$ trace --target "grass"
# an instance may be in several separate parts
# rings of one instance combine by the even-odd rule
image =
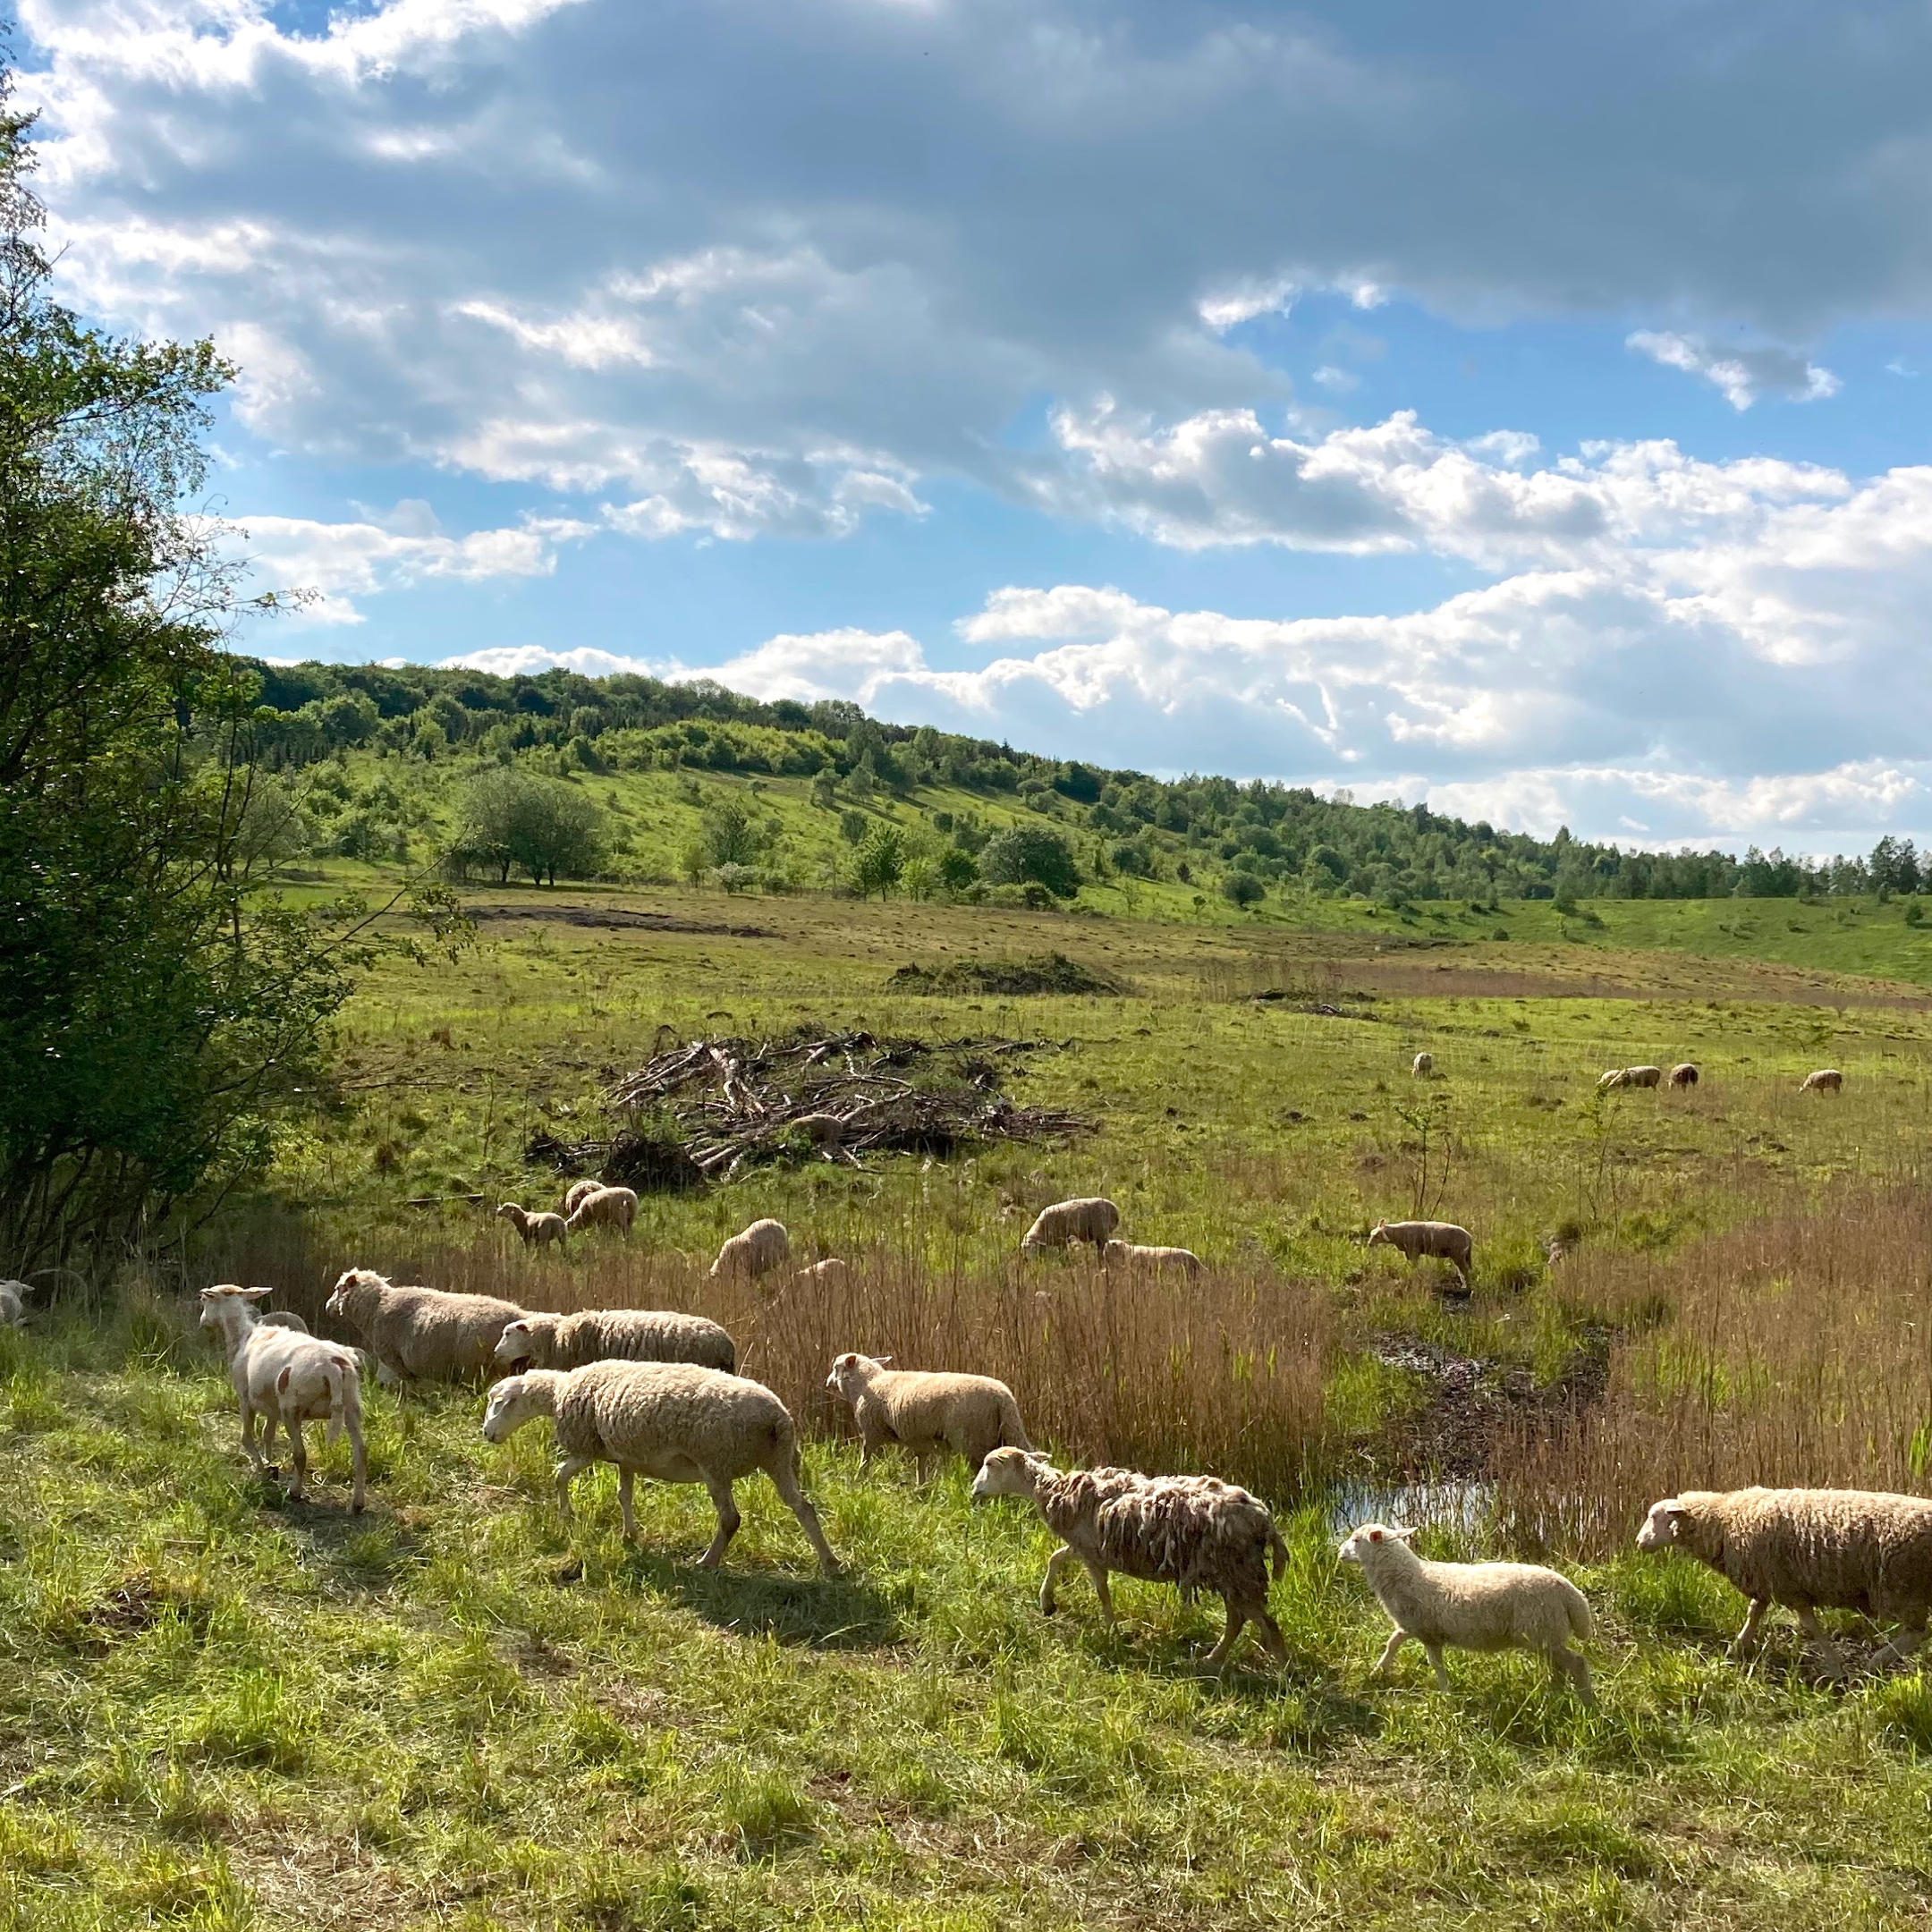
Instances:
[[[1925,1337],[1928,1009],[1911,987],[1858,965],[1534,938],[1376,954],[1373,936],[789,898],[735,902],[727,919],[771,936],[491,919],[453,968],[386,967],[345,1019],[332,1085],[292,1133],[267,1184],[92,1313],[69,1307],[0,1342],[0,1927],[632,1928],[1228,1926],[1919,1926],[1932,1903],[1932,1693],[1920,1672],[1835,1690],[1814,1680],[1788,1622],[1748,1668],[1722,1657],[1742,1606],[1694,1565],[1637,1558],[1628,1535],[1655,1493],[1760,1473],[1922,1486],[1932,1402]],[[620,1545],[611,1472],[584,1478],[574,1541],[555,1519],[543,1430],[486,1445],[473,1392],[368,1390],[371,1509],[350,1518],[343,1452],[319,1456],[316,1503],[292,1506],[240,1458],[231,1394],[175,1292],[215,1278],[268,1282],[308,1314],[350,1262],[547,1306],[660,1301],[718,1312],[807,1429],[807,1483],[851,1573],[827,1583],[768,1485],[741,1487],[745,1524],[722,1572],[696,1569],[712,1520],[700,1490],[640,1486],[640,1544]],[[675,1037],[810,1024],[1033,1038],[1018,1091],[1100,1123],[1071,1146],[759,1171],[706,1194],[648,1199],[637,1235],[537,1258],[454,1193],[545,1200],[562,1182],[521,1158],[530,1132],[599,1130],[603,1086]],[[818,1383],[845,1345],[1005,1373],[1037,1432],[1066,1452],[1245,1477],[1277,1506],[1292,1558],[1273,1597],[1291,1665],[1204,1677],[1219,1606],[1125,1581],[1112,1638],[1078,1581],[1049,1621],[1034,1602],[1049,1539],[1017,1504],[972,1509],[957,1464],[924,1493],[892,1457],[864,1474]],[[1386,1624],[1333,1555],[1335,1486],[1429,1475],[1443,1391],[1390,1344],[1472,1365],[1507,1395],[1472,1436],[1496,1491],[1443,1490],[1431,1550],[1548,1549],[1598,1607],[1600,1714],[1580,1711],[1523,1658],[1454,1657],[1445,1699],[1413,1653],[1387,1686],[1367,1681]],[[1015,1269],[1017,1233],[1046,1199],[1106,1191],[1135,1238],[1194,1246],[1213,1266],[1200,1290],[1124,1292],[1081,1264]],[[1058,950],[1123,981],[1120,996],[1008,998],[886,992],[897,966]],[[764,1212],[785,1219],[801,1252],[850,1257],[847,1284],[757,1305],[703,1275],[716,1240]],[[1360,1237],[1372,1218],[1421,1208],[1477,1231],[1477,1294],[1458,1306]],[[1595,1095],[1602,1067],[1690,1057],[1705,1070],[1694,1093]],[[690,924],[726,924],[722,899],[682,894],[622,895]],[[1839,1100],[1797,1094],[1802,1072],[1829,1063],[1848,1074]],[[1580,1245],[1553,1269],[1539,1243],[1561,1227]]]

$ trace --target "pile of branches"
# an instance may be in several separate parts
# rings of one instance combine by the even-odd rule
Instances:
[[[855,1031],[827,1036],[797,1035],[775,1040],[700,1039],[666,1050],[615,1085],[606,1097],[614,1107],[650,1120],[611,1142],[530,1151],[563,1167],[560,1153],[584,1165],[600,1156],[606,1179],[647,1187],[680,1184],[659,1175],[687,1171],[706,1180],[728,1178],[744,1167],[781,1160],[823,1159],[858,1166],[867,1153],[911,1152],[945,1157],[967,1146],[996,1140],[1033,1141],[1092,1130],[1096,1123],[1074,1114],[1016,1105],[1004,1092],[1006,1074],[1021,1055],[1043,1048],[1045,1042],[986,1038],[931,1041]]]

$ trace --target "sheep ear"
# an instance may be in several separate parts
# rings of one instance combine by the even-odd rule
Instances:
[[[1391,1533],[1395,1539],[1405,1544],[1411,1543],[1417,1532],[1416,1527],[1393,1529]]]
[[[1368,1540],[1372,1543],[1380,1543],[1384,1538],[1384,1530],[1379,1527],[1373,1527],[1368,1532]]]
[[[889,1357],[875,1358],[876,1366],[887,1366],[893,1361],[894,1358]]]
[[[250,1301],[264,1301],[275,1292],[271,1286],[250,1286],[236,1291],[243,1297]]]

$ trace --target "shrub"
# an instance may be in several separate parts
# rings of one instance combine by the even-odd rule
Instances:
[[[994,886],[1022,886],[1033,882],[1058,897],[1072,897],[1081,883],[1073,853],[1064,836],[1043,826],[1021,826],[1001,832],[988,841],[979,856],[979,875]]]

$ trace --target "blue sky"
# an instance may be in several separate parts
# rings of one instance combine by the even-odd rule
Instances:
[[[1624,0],[1619,5],[1286,6],[1152,0],[396,0],[336,9],[246,0],[23,0],[21,92],[41,109],[41,179],[70,300],[117,329],[216,335],[242,371],[217,420],[211,500],[261,586],[315,591],[309,608],[243,640],[270,655],[708,672],[759,695],[852,696],[881,714],[1158,771],[1218,770],[1404,797],[1542,832],[1825,850],[1932,829],[1927,630],[1931,604],[1932,17],[1922,6]]]

